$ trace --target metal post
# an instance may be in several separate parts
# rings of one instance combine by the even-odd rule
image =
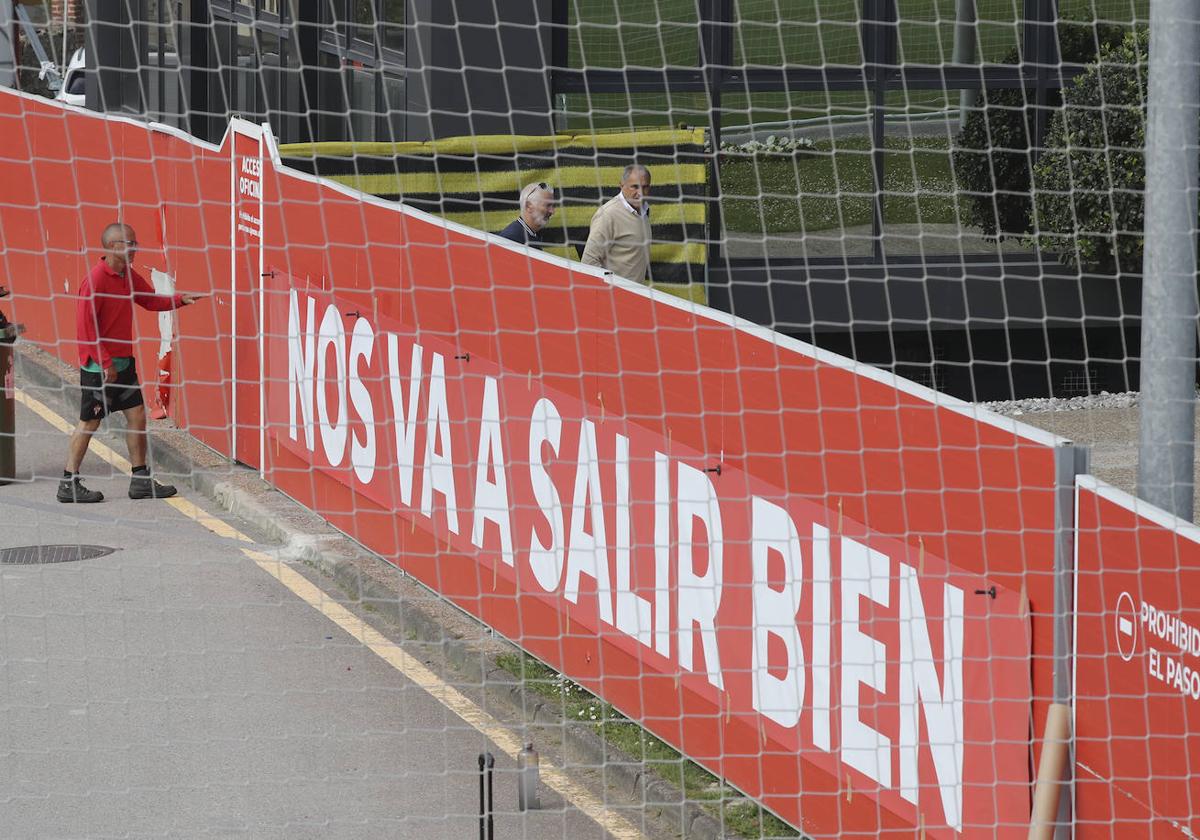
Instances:
[[[952,60],[955,65],[974,65],[976,58],[976,13],[975,0],[956,0],[956,25]],[[965,88],[960,91],[960,130],[965,125],[971,109],[975,106],[977,90]]]
[[[1146,137],[1146,186],[1145,191],[1141,377],[1142,390],[1138,484],[1139,497],[1191,522],[1193,515],[1193,490],[1197,300],[1196,291],[1196,258],[1198,122],[1200,118],[1200,25],[1194,0],[1156,0],[1150,6],[1149,86]]]
[[[16,480],[16,470],[15,437],[16,437],[15,416],[14,357],[13,346],[0,335],[0,485],[4,485]]]
[[[157,4],[157,21],[158,27],[156,31],[157,64],[158,82],[158,109],[154,119],[163,122],[167,121],[165,98],[167,83],[165,68],[165,58],[166,46],[164,36],[164,14],[166,3],[160,0]],[[68,1],[64,0],[64,11]]]
[[[486,757],[487,793],[487,826],[488,840],[494,840],[494,809],[493,786],[493,776],[495,761],[493,754],[487,752]]]
[[[886,78],[883,70],[877,67],[874,72],[870,126],[872,138],[873,200],[872,205],[872,255],[875,262],[881,264],[885,261],[883,242],[884,232],[884,201],[886,170],[885,150],[886,146]]]
[[[6,484],[16,479],[15,428],[15,366],[14,343],[16,339],[24,330],[24,325],[9,323],[3,312],[0,312],[0,485]],[[5,287],[0,286],[0,298],[6,297],[9,293]]]
[[[62,40],[61,63],[61,76],[65,82],[67,68],[70,58],[68,54],[68,11],[70,4],[70,0],[63,0],[62,5]]]
[[[862,29],[864,49],[864,70],[871,99],[869,110],[869,125],[871,136],[873,185],[872,212],[872,253],[874,261],[881,264],[886,260],[883,247],[884,225],[883,215],[886,165],[885,158],[886,133],[885,129],[886,103],[889,76],[897,71],[898,8],[896,0],[864,0]]]
[[[732,61],[733,8],[731,0],[703,0],[698,5],[701,23],[701,61],[709,102],[709,114],[712,172],[709,195],[709,232],[708,253],[703,280],[707,282],[707,269],[720,260],[723,240],[723,226],[721,208],[720,146],[722,141],[722,96],[724,75]]]
[[[495,758],[489,751],[478,755],[480,808],[479,819],[479,828],[480,840],[494,840],[494,816],[493,777]]]
[[[1055,449],[1055,544],[1053,606],[1054,614],[1053,637],[1053,704],[1067,710],[1072,706],[1073,690],[1073,622],[1075,519],[1075,476],[1088,472],[1090,456],[1089,449],[1068,443]],[[1053,807],[1048,814],[1041,814],[1045,836],[1053,836],[1062,840],[1070,840],[1073,815],[1074,745],[1070,734],[1066,738],[1048,721],[1046,734],[1052,737],[1044,739],[1042,765],[1039,775],[1039,788],[1049,786],[1055,790],[1049,801]],[[1046,750],[1061,752],[1061,767],[1047,755]],[[1065,743],[1053,744],[1056,737]],[[1038,793],[1044,797],[1046,790]]]

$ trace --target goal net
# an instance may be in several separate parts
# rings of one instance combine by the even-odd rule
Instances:
[[[0,588],[10,793],[0,815],[17,835],[637,837],[1048,836],[1136,836],[1196,830],[1192,704],[1200,698],[1200,620],[1184,595],[1199,537],[1190,525],[1136,498],[1150,5],[1103,0],[786,2],[782,0],[512,0],[465,3],[242,0],[0,3],[0,288],[0,377]]]

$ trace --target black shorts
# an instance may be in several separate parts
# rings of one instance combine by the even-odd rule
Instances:
[[[125,370],[119,372],[115,382],[106,384],[103,380],[104,376],[102,371],[80,370],[81,395],[80,420],[85,421],[98,420],[113,412],[127,410],[144,404],[141,388],[138,378],[135,362],[131,362]]]

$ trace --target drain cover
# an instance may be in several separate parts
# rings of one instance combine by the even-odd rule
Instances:
[[[74,544],[54,544],[52,545],[41,545],[0,548],[0,564],[20,565],[65,563],[96,558],[113,553],[116,549],[98,545]]]

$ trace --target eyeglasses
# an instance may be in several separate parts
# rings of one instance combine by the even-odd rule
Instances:
[[[139,244],[137,240],[113,240],[111,244],[125,244],[131,248],[137,248]]]

